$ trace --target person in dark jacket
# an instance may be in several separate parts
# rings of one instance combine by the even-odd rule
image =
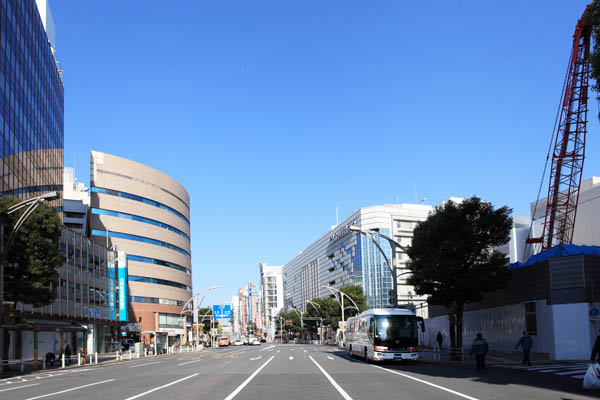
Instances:
[[[485,357],[489,350],[489,346],[486,340],[482,338],[482,333],[477,333],[476,337],[472,344],[471,349],[471,354],[475,356],[476,360],[477,368],[478,371],[482,371],[485,370]]]
[[[442,347],[443,340],[443,336],[441,332],[442,331],[438,331],[438,333],[436,337],[436,341],[438,342],[439,348],[440,350]]]
[[[595,362],[597,357],[599,357],[600,359],[600,330],[597,336],[593,347],[591,356],[590,361]]]
[[[523,331],[523,335],[520,339],[515,348],[515,349],[521,346],[523,353],[523,357],[522,364],[525,365],[531,366],[532,365],[530,359],[530,353],[533,343],[533,339],[528,335],[527,331]]]
[[[65,360],[66,358],[66,364],[69,365],[70,365],[71,361],[71,353],[72,355],[71,349],[69,345],[70,344],[67,344],[64,350]]]

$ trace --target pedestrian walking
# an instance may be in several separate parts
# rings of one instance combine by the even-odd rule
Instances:
[[[441,332],[442,331],[438,331],[436,338],[437,344],[438,342],[439,349],[443,348],[442,347],[443,341],[443,336]]]
[[[81,359],[81,363],[83,366],[86,362],[86,352],[84,347],[81,347],[80,351]]]
[[[592,351],[590,359],[591,362],[595,362],[597,357],[600,358],[600,330],[596,338]]]
[[[477,371],[485,371],[485,357],[488,352],[489,348],[488,342],[483,338],[481,333],[477,333],[476,337],[473,342],[471,348],[471,354],[475,356],[476,359]]]
[[[64,352],[67,365],[70,365],[71,360],[71,356],[72,352],[70,347],[68,343],[65,347]]]
[[[528,334],[526,330],[522,332],[523,335],[518,342],[515,348],[516,349],[521,346],[523,353],[522,365],[532,366],[530,359],[530,353],[533,343],[533,339]]]

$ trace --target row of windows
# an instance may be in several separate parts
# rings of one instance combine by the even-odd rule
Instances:
[[[184,320],[182,316],[178,314],[171,314],[159,313],[159,324],[160,328],[183,328],[183,322]]]
[[[127,257],[128,261],[133,261],[144,262],[152,264],[164,266],[176,269],[184,272],[191,276],[190,270],[184,267],[177,264],[165,261],[152,258],[134,255],[129,255],[128,253]]]
[[[103,230],[92,229],[92,235],[96,236],[105,237],[108,235],[108,237],[120,238],[130,240],[138,241],[151,244],[168,248],[178,252],[190,258],[192,257],[187,251],[179,247],[166,242],[154,239],[141,236],[111,231],[107,232]]]
[[[156,278],[137,276],[133,275],[129,275],[128,278],[129,281],[138,282],[157,284],[170,286],[179,288],[191,291],[191,288],[185,285],[180,283],[162,279]]]
[[[151,219],[131,214],[109,210],[104,209],[92,208],[92,214],[101,215],[106,215],[121,218],[129,219],[135,221],[146,223],[160,227],[176,233],[183,237],[190,242],[189,236],[180,230],[170,225]]]
[[[162,191],[180,200],[184,207],[189,210],[188,204],[180,197],[174,193],[160,186],[148,181],[127,175],[122,174],[97,168],[96,171],[101,173],[120,177],[121,178],[127,179],[145,184]]]
[[[157,298],[152,297],[134,296],[130,296],[129,299],[130,302],[143,303],[160,304],[178,306],[183,306],[184,304],[182,301],[169,299]]]
[[[182,214],[176,210],[168,206],[153,200],[140,196],[129,193],[94,186],[90,189],[92,193],[100,193],[120,197],[128,199],[145,203],[159,208],[170,212],[176,215],[183,220],[189,225],[190,221]]]

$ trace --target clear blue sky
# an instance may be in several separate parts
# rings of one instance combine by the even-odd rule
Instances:
[[[432,205],[450,196],[476,196],[513,208],[516,215],[529,215],[529,202],[535,200],[562,87],[575,25],[589,0],[426,1],[233,1],[49,0],[56,25],[57,56],[64,71],[65,101],[65,165],[71,167],[76,153],[78,179],[89,184],[89,150],[97,150],[125,157],[159,169],[182,183],[192,198],[193,283],[196,290],[216,284],[221,286],[207,298],[209,304],[226,301],[248,281],[259,282],[258,262],[281,266],[334,225],[336,205],[342,218],[360,207],[393,202],[414,202],[416,181],[417,197]],[[600,174],[600,144],[596,100],[592,96],[584,178]]]

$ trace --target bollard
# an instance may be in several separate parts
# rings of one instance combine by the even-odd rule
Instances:
[[[45,370],[46,368],[46,360],[44,356],[43,363],[42,362],[43,366],[43,368],[41,369]]]
[[[132,353],[130,348],[129,353],[129,360],[133,359],[132,358]]]
[[[78,353],[78,365],[81,366],[81,353]]]
[[[147,348],[144,348],[144,357],[147,357],[148,353],[147,355],[148,351]]]
[[[65,355],[66,354],[62,353],[61,360],[61,365],[62,363],[61,367],[64,368],[65,368]]]
[[[98,352],[95,352],[94,356],[95,360],[95,364],[98,364]]]
[[[120,352],[116,351],[116,361],[119,361],[119,353]]]
[[[24,360],[22,356],[20,360],[21,364],[21,368],[20,369],[23,374],[24,370]]]
[[[93,364],[93,355],[91,354],[89,354],[89,359],[90,357],[89,364]]]

